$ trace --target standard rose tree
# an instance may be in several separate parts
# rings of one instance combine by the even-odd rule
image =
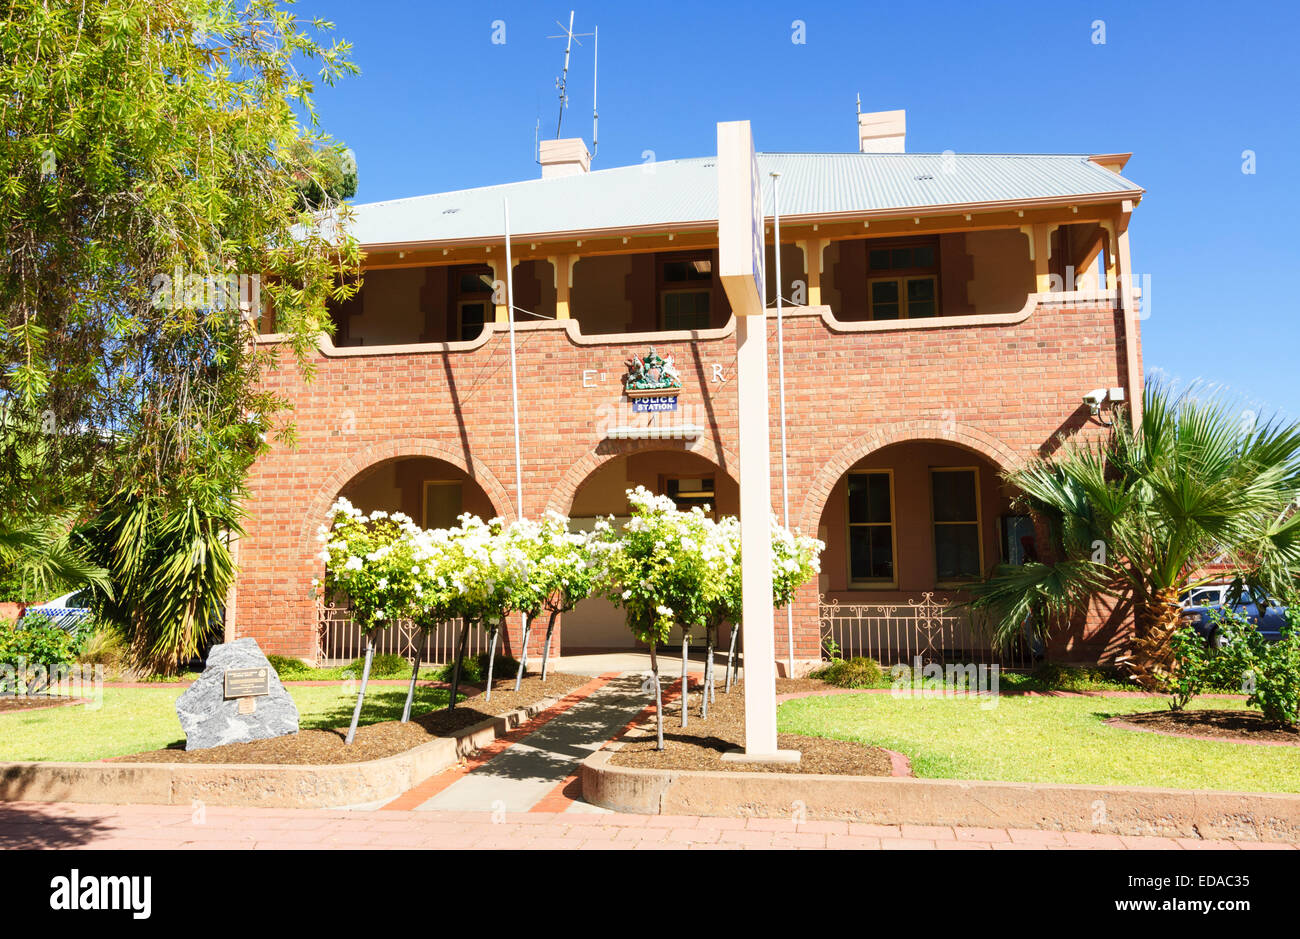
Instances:
[[[627,493],[632,516],[619,533],[608,527],[594,544],[602,572],[602,589],[611,601],[626,611],[627,624],[638,640],[649,643],[656,708],[658,748],[663,749],[662,693],[657,658],[658,644],[665,642],[675,625],[681,625],[685,633],[705,622],[709,572],[698,560],[701,542],[707,538],[706,518],[701,511],[680,513],[673,501],[639,487]],[[686,720],[686,676],[683,670],[683,724]]]
[[[820,573],[820,555],[826,546],[820,540],[791,532],[773,515],[770,522],[772,553],[773,606],[780,609],[792,602],[799,588]],[[726,572],[719,582],[719,592],[710,598],[710,618],[714,631],[723,622],[731,622],[732,628],[727,660],[726,689],[730,690],[734,668],[738,668],[736,652],[742,614],[739,521],[732,516],[719,521],[717,528],[718,545],[715,551],[722,556]]]
[[[529,560],[526,553],[503,537],[504,523],[498,518],[485,522],[467,513],[460,517],[461,527],[450,530],[444,557],[446,575],[460,595],[456,605],[463,622],[454,668],[449,709],[454,707],[471,625],[481,623],[490,632],[486,697],[490,699],[496,646],[500,628],[508,612],[512,610],[520,591],[520,586],[529,576]]]
[[[571,532],[567,518],[550,510],[539,522],[523,521],[513,523],[506,531],[507,540],[530,558],[530,574],[519,586],[514,607],[525,616],[520,658],[515,687],[518,691],[527,666],[528,644],[533,622],[544,612],[549,614],[544,646],[541,677],[545,681],[553,631],[558,615],[573,609],[577,603],[591,595],[598,571],[590,543],[609,527],[607,522],[599,520],[595,531],[586,533]]]
[[[393,515],[380,511],[366,515],[342,498],[333,505],[331,525],[318,533],[323,546],[320,556],[325,563],[324,596],[341,593],[347,596],[357,625],[365,638],[366,648],[361,685],[346,742],[349,746],[355,737],[373,659],[375,635],[409,611],[414,583],[409,537],[415,529],[410,519],[399,513]]]

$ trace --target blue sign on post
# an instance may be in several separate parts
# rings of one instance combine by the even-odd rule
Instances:
[[[632,408],[634,412],[668,412],[677,410],[677,395],[669,396],[641,397],[632,399]]]

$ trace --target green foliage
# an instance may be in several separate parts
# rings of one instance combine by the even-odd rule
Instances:
[[[640,641],[665,642],[675,624],[688,633],[701,626],[711,631],[724,621],[740,622],[742,613],[740,521],[730,515],[714,523],[699,506],[681,513],[672,500],[639,487],[627,493],[632,516],[619,533],[603,521],[598,527],[592,556],[603,572],[602,589],[611,601],[625,610],[629,627]],[[824,545],[815,539],[795,535],[771,518],[771,563],[774,606],[789,603],[799,587],[819,571],[819,555]]]
[[[267,655],[268,661],[282,681],[303,680],[308,680],[316,669],[296,658],[277,655]]]
[[[31,665],[42,665],[47,667],[59,665],[70,665],[76,661],[75,641],[68,633],[45,622],[34,621],[29,626],[26,621],[36,617],[25,617],[22,628],[0,631],[0,664],[16,665],[21,658]]]
[[[355,155],[341,146],[312,148],[307,141],[300,141],[291,148],[298,166],[293,175],[299,191],[300,204],[304,209],[313,210],[332,208],[356,195],[358,182]]]
[[[485,682],[488,670],[488,653],[482,652],[474,656],[468,657],[463,664],[461,675],[462,681],[478,684]],[[493,666],[493,677],[514,676],[518,667],[518,662],[514,657],[498,653]],[[454,663],[447,663],[439,668],[433,675],[434,680],[443,681],[452,681]],[[406,676],[410,673],[409,664],[406,669]]]
[[[1018,640],[1027,624],[1043,636],[1083,608],[1094,595],[1109,595],[1134,604],[1140,636],[1175,622],[1177,591],[1192,586],[1195,573],[1225,554],[1247,584],[1275,594],[1293,581],[1300,566],[1300,516],[1289,508],[1300,485],[1300,424],[1277,421],[1243,421],[1240,412],[1224,400],[1192,390],[1175,397],[1154,384],[1146,389],[1141,423],[1134,429],[1122,414],[1105,441],[1082,444],[1070,440],[1053,457],[1037,458],[1006,474],[1007,483],[1019,491],[1018,505],[1046,522],[1053,538],[1044,561],[997,569],[987,581],[973,588],[972,607],[989,617],[991,632],[1001,641]]]
[[[118,674],[130,667],[129,645],[125,636],[118,628],[111,626],[102,626],[89,630],[83,627],[84,636],[81,640],[77,660],[81,664],[103,666],[106,674]]]
[[[1112,669],[1098,666],[1078,665],[1069,665],[1051,662],[1041,662],[1034,668],[1031,677],[1036,686],[1042,690],[1075,691],[1085,691],[1103,688],[1112,688],[1123,683],[1119,675]]]
[[[236,532],[245,475],[273,432],[289,440],[293,429],[271,422],[287,403],[260,379],[286,349],[308,376],[318,337],[331,328],[326,302],[354,296],[359,247],[346,234],[347,206],[322,215],[303,206],[300,181],[318,171],[333,143],[319,130],[312,98],[315,87],[354,73],[346,43],[322,39],[332,24],[296,17],[278,0],[88,0],[82,4],[11,0],[0,9],[0,320],[0,402],[5,421],[0,450],[0,529],[27,533],[30,519],[59,518],[49,539],[25,538],[24,553],[59,562],[73,583],[106,569],[110,581],[100,583],[101,610],[127,630],[137,656],[166,663],[192,654],[211,625],[230,570],[223,537]],[[85,548],[94,568],[64,551],[58,539],[89,518]],[[263,324],[284,336],[280,346],[252,342]]]
[[[370,678],[375,679],[386,679],[409,678],[412,670],[411,664],[405,656],[391,654],[375,654],[372,659]],[[358,680],[363,674],[365,660],[363,655],[351,662],[347,667],[347,671],[352,672]]]
[[[91,561],[82,547],[74,543],[73,518],[70,514],[62,516],[46,516],[15,523],[14,519],[0,522],[0,601],[44,601],[76,588],[92,585],[104,590],[111,590],[111,583],[106,571]]]
[[[1259,708],[1267,721],[1292,727],[1300,725],[1300,611],[1292,601],[1288,606],[1288,622],[1279,641],[1269,642],[1239,614],[1225,614],[1220,621],[1218,632],[1228,640],[1222,651],[1225,670],[1238,680],[1241,691],[1247,694],[1248,703]]]
[[[706,625],[709,613],[709,595],[720,593],[716,582],[720,575],[718,565],[703,563],[703,553],[709,546],[708,520],[699,506],[688,512],[680,512],[670,498],[654,495],[642,487],[627,491],[632,517],[617,534],[607,523],[600,526],[599,550],[605,574],[604,590],[609,599],[626,612],[628,626],[639,641],[664,643],[676,624],[686,631]]]
[[[280,402],[255,383],[270,354],[246,342],[257,329],[258,302],[246,296],[232,302],[218,287],[255,276],[288,345],[303,361],[329,323],[325,300],[353,293],[358,248],[333,221],[303,208],[299,182],[342,156],[317,128],[312,81],[300,68],[314,64],[325,85],[354,72],[347,43],[322,41],[332,24],[296,18],[276,0],[93,0],[77,5],[15,0],[6,6],[0,36],[0,90],[6,133],[0,156],[0,350],[9,366],[0,385],[20,415],[54,423],[60,445],[48,448],[51,471],[78,465],[111,478],[115,463],[130,464],[160,483],[214,467],[239,480]]]
[[[236,575],[228,539],[243,532],[239,525],[241,511],[214,486],[195,488],[190,497],[178,503],[139,488],[118,490],[93,519],[79,530],[78,537],[91,559],[109,572],[110,588],[92,590],[90,603],[98,618],[122,631],[128,639],[134,664],[143,670],[174,671],[181,663],[198,657],[204,643],[213,637],[221,625],[221,606]]]
[[[837,687],[850,688],[870,688],[880,686],[884,674],[879,664],[875,659],[863,657],[854,657],[847,660],[835,658],[829,664],[810,673],[809,677],[819,679]]]
[[[1171,638],[1170,643],[1174,659],[1174,667],[1166,682],[1171,699],[1170,708],[1175,711],[1181,711],[1197,696],[1204,692],[1208,686],[1215,684],[1222,673],[1226,657],[1192,626],[1188,625],[1176,631]]]

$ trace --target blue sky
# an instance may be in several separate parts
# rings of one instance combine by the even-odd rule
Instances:
[[[649,150],[660,160],[714,153],[716,121],[750,119],[760,150],[856,151],[855,94],[867,110],[907,109],[909,151],[1135,153],[1125,175],[1148,190],[1131,226],[1134,267],[1150,278],[1149,317],[1142,326],[1147,376],[1220,384],[1246,407],[1300,419],[1300,386],[1294,362],[1300,331],[1293,279],[1300,271],[1300,239],[1292,232],[1300,201],[1300,113],[1294,69],[1300,5],[1094,2],[880,4],[753,0],[743,3],[537,3],[451,4],[391,0],[299,0],[299,14],[324,16],[351,42],[362,75],[318,92],[323,125],[357,153],[363,202],[533,178],[533,131],[540,118],[543,137],[554,136],[563,45],[555,22],[576,8],[575,32],[600,28],[600,137],[595,169],[638,163]],[[592,67],[590,39],[573,53],[563,136],[591,137]],[[493,22],[505,22],[505,44],[493,44]],[[804,22],[805,44],[791,42],[795,20]],[[1255,153],[1255,173],[1242,173],[1245,149]],[[1095,43],[1097,19],[1104,22],[1105,44]]]

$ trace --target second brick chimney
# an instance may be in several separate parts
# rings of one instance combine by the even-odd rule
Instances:
[[[590,154],[582,138],[542,140],[539,149],[539,159],[542,166],[542,178],[548,178],[573,175],[581,175],[590,171]]]

